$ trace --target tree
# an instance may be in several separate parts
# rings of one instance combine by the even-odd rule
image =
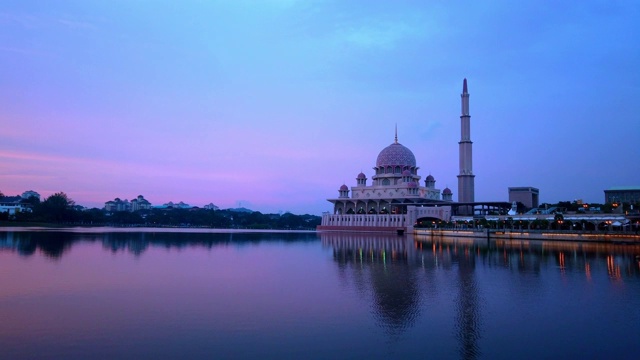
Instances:
[[[26,199],[22,199],[20,202],[30,207],[32,207],[37,206],[40,202],[40,201],[37,197],[33,196],[31,196]]]
[[[74,219],[75,211],[73,207],[76,203],[63,192],[59,192],[50,196],[42,202],[38,208],[39,212],[45,220],[60,222],[61,221],[71,221]]]

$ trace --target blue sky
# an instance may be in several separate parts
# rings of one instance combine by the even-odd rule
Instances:
[[[80,205],[98,206],[115,197],[130,198],[142,194],[154,204],[182,201],[199,206],[212,202],[224,208],[242,204],[262,212],[287,211],[318,214],[331,208],[326,198],[335,197],[340,184],[355,185],[355,176],[362,170],[370,179],[378,152],[392,142],[396,123],[400,142],[414,152],[423,178],[432,173],[439,188],[450,187],[457,196],[460,95],[463,77],[469,84],[477,201],[506,201],[508,186],[538,186],[542,202],[580,199],[602,203],[604,188],[640,185],[638,165],[640,53],[640,4],[633,1],[568,1],[557,3],[499,1],[485,2],[441,1],[237,1],[11,1],[0,4],[0,135],[0,192],[13,195],[33,188],[44,196],[63,190]]]

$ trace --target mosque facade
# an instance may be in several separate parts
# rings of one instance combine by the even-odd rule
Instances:
[[[396,129],[394,142],[380,151],[373,168],[374,172],[370,181],[362,171],[355,177],[356,185],[349,188],[345,183],[338,190],[338,197],[327,199],[333,206],[333,212],[323,214],[322,222],[317,230],[391,231],[402,230],[411,230],[419,218],[431,218],[446,221],[451,219],[451,204],[453,204],[453,192],[448,188],[441,190],[436,187],[436,181],[433,175],[429,174],[421,185],[415,154],[410,149],[399,143]],[[473,174],[471,170],[471,156],[470,123],[467,83],[465,78],[463,85],[461,126],[460,161],[459,189],[464,193],[458,196],[460,201],[473,201]]]

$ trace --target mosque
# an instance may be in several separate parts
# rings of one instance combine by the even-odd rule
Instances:
[[[473,213],[473,208],[459,207],[459,203],[474,203],[474,175],[472,169],[472,145],[470,134],[469,95],[467,89],[467,82],[464,78],[461,98],[462,105],[461,124],[461,139],[459,143],[460,171],[458,178],[458,204],[453,201],[453,192],[448,188],[441,190],[436,188],[436,179],[430,174],[424,179],[424,186],[420,186],[420,178],[415,155],[410,149],[399,143],[396,129],[394,142],[385,148],[378,154],[370,184],[367,184],[367,176],[361,172],[356,177],[356,185],[349,188],[345,183],[338,189],[339,197],[327,199],[333,206],[333,213],[324,213],[318,230],[388,231],[411,231],[418,219],[428,218],[447,221],[451,219],[453,204],[459,213],[466,211]]]

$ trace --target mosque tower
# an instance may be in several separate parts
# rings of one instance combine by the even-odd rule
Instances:
[[[465,78],[463,82],[463,91],[461,95],[461,101],[462,113],[460,117],[461,121],[461,139],[459,143],[459,161],[460,173],[458,176],[458,202],[474,202],[474,177],[472,169],[472,142],[470,136],[469,94],[467,90],[467,79]],[[472,216],[473,212],[472,208],[468,208],[471,213],[466,214]]]

